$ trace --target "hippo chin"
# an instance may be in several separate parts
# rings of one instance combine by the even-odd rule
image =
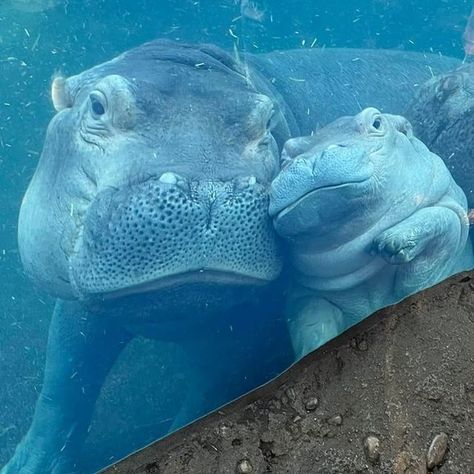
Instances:
[[[279,150],[287,139],[309,133],[312,127],[371,104],[398,113],[412,97],[413,85],[427,80],[433,72],[449,71],[459,63],[453,59],[398,51],[330,50],[301,50],[246,57],[246,65],[215,46],[153,41],[71,78],[58,78],[53,82],[52,97],[57,113],[50,123],[40,161],[22,205],[19,224],[19,248],[26,272],[48,292],[58,298],[50,328],[44,381],[30,429],[2,473],[70,473],[80,470],[80,453],[103,381],[124,347],[136,334],[179,342],[187,358],[189,395],[170,428],[175,429],[263,383],[287,368],[294,359],[281,309],[283,292],[278,291],[282,263],[277,236],[268,213],[268,190],[279,170]],[[276,199],[280,205],[293,198],[293,190],[288,188],[288,195]],[[368,167],[357,178],[365,186]],[[350,216],[337,207],[340,217],[348,222]],[[167,431],[153,431],[155,439]]]
[[[474,63],[465,64],[450,72],[436,76],[422,85],[415,95],[406,112],[406,116],[411,120],[415,133],[430,149],[441,157],[457,182],[466,194],[469,208],[474,208],[474,162],[472,154],[474,147],[474,123],[472,119],[474,112]]]
[[[415,292],[428,287],[459,271],[472,268],[473,258],[468,236],[469,227],[465,195],[455,182],[441,159],[430,151],[413,135],[410,123],[402,117],[380,113],[377,109],[369,108],[355,116],[341,118],[311,136],[292,139],[286,144],[284,152],[284,168],[272,184],[270,209],[277,232],[288,241],[295,275],[295,284],[287,305],[287,314],[296,351],[301,357],[378,309],[390,305]]]

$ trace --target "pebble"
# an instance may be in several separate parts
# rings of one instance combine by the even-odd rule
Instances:
[[[295,391],[293,387],[289,387],[285,392],[286,395],[290,401],[294,401],[296,399],[296,395]]]
[[[328,420],[328,424],[339,426],[342,425],[342,417],[341,415],[337,415],[335,416],[334,416],[329,419]]]
[[[447,434],[443,432],[435,436],[428,450],[427,457],[427,468],[430,470],[439,465],[443,462],[446,452],[448,445],[448,438]]]
[[[367,460],[371,463],[374,464],[378,463],[380,456],[380,442],[378,438],[374,436],[368,436],[364,442],[364,449]]]
[[[251,464],[248,459],[244,459],[240,461],[239,461],[237,465],[237,472],[240,474],[244,474],[251,473],[253,470],[253,468]]]
[[[367,351],[368,347],[367,341],[364,339],[360,341],[358,345],[358,349],[361,351]]]
[[[319,403],[319,401],[317,397],[310,397],[305,403],[305,409],[308,411],[313,411],[318,407]]]

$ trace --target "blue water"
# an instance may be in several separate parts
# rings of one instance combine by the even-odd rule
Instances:
[[[248,16],[263,14],[259,21],[249,18],[239,21],[240,7],[235,1],[127,0],[119,2],[95,1],[23,1],[3,0],[0,6],[0,189],[2,201],[0,214],[0,466],[7,462],[31,422],[34,406],[41,388],[48,329],[54,302],[52,298],[39,289],[24,275],[19,259],[16,240],[17,218],[22,197],[36,166],[48,123],[54,113],[50,99],[50,81],[54,73],[71,75],[109,59],[134,46],[158,37],[187,42],[209,42],[231,50],[236,46],[234,35],[241,37],[237,48],[255,53],[281,49],[319,47],[384,48],[437,53],[462,58],[462,32],[472,6],[471,1],[426,0],[422,1],[388,0],[352,2],[296,1],[257,2]],[[186,386],[186,367],[182,366],[180,348],[171,342],[163,343],[137,338],[128,348],[108,378],[98,402],[83,457],[86,473],[113,462],[165,434],[190,388]],[[274,367],[290,357],[284,353]]]

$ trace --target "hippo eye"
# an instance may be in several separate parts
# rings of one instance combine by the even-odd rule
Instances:
[[[371,126],[377,130],[381,129],[382,123],[380,118],[375,118]]]
[[[93,116],[98,117],[104,115],[106,110],[105,105],[105,98],[102,94],[96,93],[92,93],[90,96],[90,103],[91,109]]]
[[[381,115],[379,114],[375,114],[369,119],[368,123],[368,127],[367,131],[370,135],[370,133],[377,135],[377,136],[384,133],[384,121]]]
[[[277,125],[278,119],[277,114],[275,109],[272,109],[270,116],[268,118],[266,125],[266,130],[271,130]]]

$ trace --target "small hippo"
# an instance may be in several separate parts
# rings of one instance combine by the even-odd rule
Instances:
[[[445,162],[453,177],[466,194],[469,208],[474,208],[474,122],[473,118],[474,110],[474,63],[466,64],[448,73],[439,75],[429,80],[418,90],[407,111],[406,115],[413,125],[415,134],[435,153],[439,155]]]
[[[303,356],[378,309],[395,303],[415,292],[428,287],[457,272],[473,266],[472,250],[467,237],[469,229],[466,198],[453,179],[442,160],[413,135],[411,124],[404,117],[380,113],[376,108],[367,108],[357,115],[340,118],[311,136],[292,139],[286,143],[283,153],[283,168],[271,186],[270,210],[277,233],[288,242],[295,275],[295,285],[287,304],[287,313],[294,346],[299,356]]]

